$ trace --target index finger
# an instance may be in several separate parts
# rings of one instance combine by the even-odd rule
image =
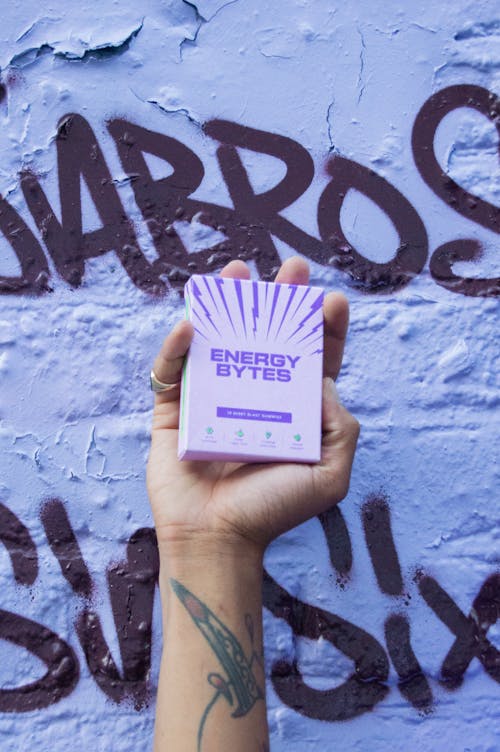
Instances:
[[[180,395],[180,385],[183,363],[194,334],[194,327],[188,320],[181,320],[174,327],[164,341],[160,351],[154,361],[153,370],[157,378],[162,382],[168,384],[175,384],[179,383],[179,387],[156,393],[155,398],[157,404],[178,400]],[[233,260],[222,269],[220,273],[222,277],[246,279],[250,278],[250,269],[242,260]]]

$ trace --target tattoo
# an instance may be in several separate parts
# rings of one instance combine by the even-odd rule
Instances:
[[[209,684],[217,690],[203,712],[198,732],[198,752],[200,752],[204,725],[211,709],[220,697],[224,697],[231,706],[236,705],[231,715],[235,718],[244,716],[249,712],[257,700],[264,699],[264,692],[258,685],[252,670],[253,660],[259,659],[254,650],[250,659],[247,659],[240,643],[234,635],[207,606],[175,579],[170,578],[170,583],[175,593],[186,609],[197,627],[201,632],[217,657],[225,675],[210,673],[207,677]],[[254,630],[252,617],[248,613],[245,617],[246,627],[253,645]]]
[[[245,615],[245,623],[253,648],[254,642],[254,628],[252,616],[248,612]],[[252,655],[250,661],[250,667],[253,663],[255,659],[258,663],[264,671],[264,656],[263,651],[260,656],[253,649]]]

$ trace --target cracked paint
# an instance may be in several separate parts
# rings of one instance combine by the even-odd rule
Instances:
[[[179,46],[179,57],[182,62],[183,54],[186,47],[196,45],[198,40],[198,35],[204,25],[210,22],[225,8],[239,1],[240,0],[232,0],[220,4],[209,0],[205,2],[200,1],[196,3],[189,0],[181,0],[184,4],[194,9],[197,26],[193,35],[189,37],[185,37],[181,42]]]
[[[358,98],[357,102],[360,103],[365,88],[364,77],[365,62],[366,46],[365,39],[362,31],[358,26],[357,30],[361,41],[361,46],[359,56],[360,63],[357,83],[358,91]]]
[[[331,153],[335,150],[335,145],[333,139],[333,112],[335,104],[335,100],[329,103],[327,110],[326,118],[328,133],[328,137],[329,145],[328,152]]]
[[[144,100],[136,94],[137,98],[144,102],[152,104],[167,114],[181,114],[187,118],[190,122],[201,128],[200,116],[196,114],[187,107],[181,106],[180,94],[174,86],[171,85],[160,88],[157,95],[158,99],[151,98]]]

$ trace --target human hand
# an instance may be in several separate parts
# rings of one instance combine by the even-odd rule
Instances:
[[[157,533],[160,552],[193,544],[199,549],[209,545],[251,550],[260,555],[271,540],[287,530],[324,511],[346,495],[359,431],[359,423],[338,401],[333,380],[340,370],[348,322],[348,302],[340,293],[328,293],[324,299],[324,340],[321,461],[313,465],[301,463],[263,463],[247,464],[216,461],[178,461],[177,456],[180,387],[155,395],[151,448],[147,472],[147,483]],[[180,321],[166,338],[154,364],[154,371],[160,382],[173,383],[180,379],[183,360],[195,332],[190,321]],[[284,262],[275,280],[280,283],[308,285],[309,265],[297,256]],[[246,279],[250,277],[249,267],[241,261],[232,261],[220,272],[223,277]]]

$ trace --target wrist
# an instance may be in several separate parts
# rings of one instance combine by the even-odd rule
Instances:
[[[159,542],[160,572],[160,589],[164,590],[170,578],[193,580],[210,586],[210,582],[239,581],[247,586],[254,581],[261,584],[263,563],[264,547],[236,536],[197,532]]]
[[[158,544],[160,563],[169,566],[189,562],[200,563],[247,560],[256,563],[262,563],[265,547],[261,544],[234,533],[195,530],[183,531],[178,530],[174,534],[159,537]]]

